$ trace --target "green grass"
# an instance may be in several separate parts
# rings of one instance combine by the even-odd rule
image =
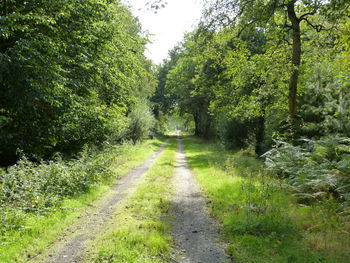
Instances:
[[[0,263],[25,262],[30,258],[39,253],[49,244],[54,241],[61,232],[71,223],[78,218],[87,206],[103,194],[107,192],[112,181],[108,181],[99,184],[95,186],[88,192],[77,196],[73,198],[64,200],[60,208],[58,208],[46,215],[25,214],[25,223],[23,228],[7,232],[6,235],[10,237],[3,243],[0,244]],[[124,145],[119,147],[112,153],[105,154],[115,154],[115,160],[111,168],[114,174],[114,178],[121,177],[134,167],[148,158],[161,144],[161,140],[160,139],[149,140],[143,143],[134,145]]]
[[[223,224],[223,237],[229,245],[228,252],[239,262],[303,262],[307,263],[316,262],[350,262],[349,245],[349,236],[342,235],[338,232],[329,233],[329,228],[321,224],[331,218],[332,212],[325,218],[326,213],[321,212],[326,207],[301,207],[296,204],[290,194],[281,187],[281,181],[274,179],[265,171],[262,163],[247,152],[242,151],[230,152],[226,151],[217,145],[191,137],[184,138],[186,155],[200,185],[210,200],[210,212]]]
[[[110,228],[94,245],[94,255],[88,255],[87,262],[118,262],[129,263],[133,262],[142,263],[153,263],[168,262],[171,250],[171,226],[169,218],[173,193],[171,185],[171,182],[174,171],[174,165],[176,150],[176,141],[172,138],[163,152],[147,174],[146,181],[140,185],[130,199],[126,200],[116,213]]]

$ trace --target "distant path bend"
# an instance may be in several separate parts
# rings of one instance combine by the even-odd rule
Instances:
[[[230,262],[229,258],[226,254],[223,245],[218,243],[218,238],[217,225],[210,216],[206,208],[206,203],[203,197],[200,189],[188,165],[185,154],[182,139],[178,139],[179,146],[176,164],[176,174],[174,180],[175,197],[174,198],[174,206],[175,222],[173,231],[175,242],[174,261],[180,263],[219,263]]]
[[[94,202],[91,207],[86,210],[81,217],[70,226],[66,230],[50,248],[41,255],[34,258],[33,262],[58,263],[74,263],[81,262],[87,250],[88,244],[104,231],[110,220],[112,219],[113,213],[117,208],[121,201],[131,194],[135,190],[137,185],[141,183],[143,176],[149,169],[165,147],[167,140],[161,146],[148,160],[133,169],[119,180],[117,184],[113,186],[110,190],[99,199]]]

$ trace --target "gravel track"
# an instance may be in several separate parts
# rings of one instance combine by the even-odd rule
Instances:
[[[223,244],[218,243],[218,238],[217,225],[214,220],[210,217],[206,208],[206,202],[202,195],[201,191],[188,165],[184,151],[184,147],[181,139],[177,139],[179,147],[176,164],[176,174],[174,180],[175,197],[174,198],[174,211],[175,219],[173,231],[175,242],[173,261],[180,263],[217,263],[230,262],[229,257],[225,254],[225,250]]]

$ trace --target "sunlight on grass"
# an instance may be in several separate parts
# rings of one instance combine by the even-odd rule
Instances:
[[[209,199],[211,213],[223,224],[223,238],[229,243],[228,252],[239,262],[327,262],[349,262],[348,237],[346,243],[336,243],[339,247],[335,250],[334,243],[336,239],[327,239],[321,234],[326,232],[325,228],[321,228],[316,231],[318,235],[304,230],[307,220],[320,223],[323,221],[319,215],[320,207],[312,207],[306,208],[297,206],[290,194],[281,187],[281,182],[271,177],[263,168],[263,164],[254,157],[245,152],[231,152],[226,151],[216,144],[206,142],[193,137],[187,137],[184,139],[186,155],[200,185]],[[324,245],[326,239],[328,246]]]
[[[172,195],[172,191],[171,182],[174,171],[174,166],[176,150],[176,142],[173,138],[147,174],[146,182],[138,187],[135,194],[118,209],[110,229],[95,243],[93,248],[95,255],[90,259],[86,258],[87,262],[124,262],[153,263],[168,262],[171,250],[171,226],[169,221]]]

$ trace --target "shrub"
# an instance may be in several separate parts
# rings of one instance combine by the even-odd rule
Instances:
[[[146,138],[150,135],[151,131],[155,124],[155,120],[149,108],[146,104],[137,104],[130,113],[128,117],[129,117],[129,125],[127,131],[127,138],[131,139],[135,144],[138,141],[140,141]]]
[[[254,137],[254,134],[252,121],[246,120],[229,119],[223,115],[219,115],[215,120],[214,127],[215,125],[215,132],[219,140],[224,144],[226,148],[230,149],[239,148],[244,148],[248,146],[250,141],[252,141]]]

